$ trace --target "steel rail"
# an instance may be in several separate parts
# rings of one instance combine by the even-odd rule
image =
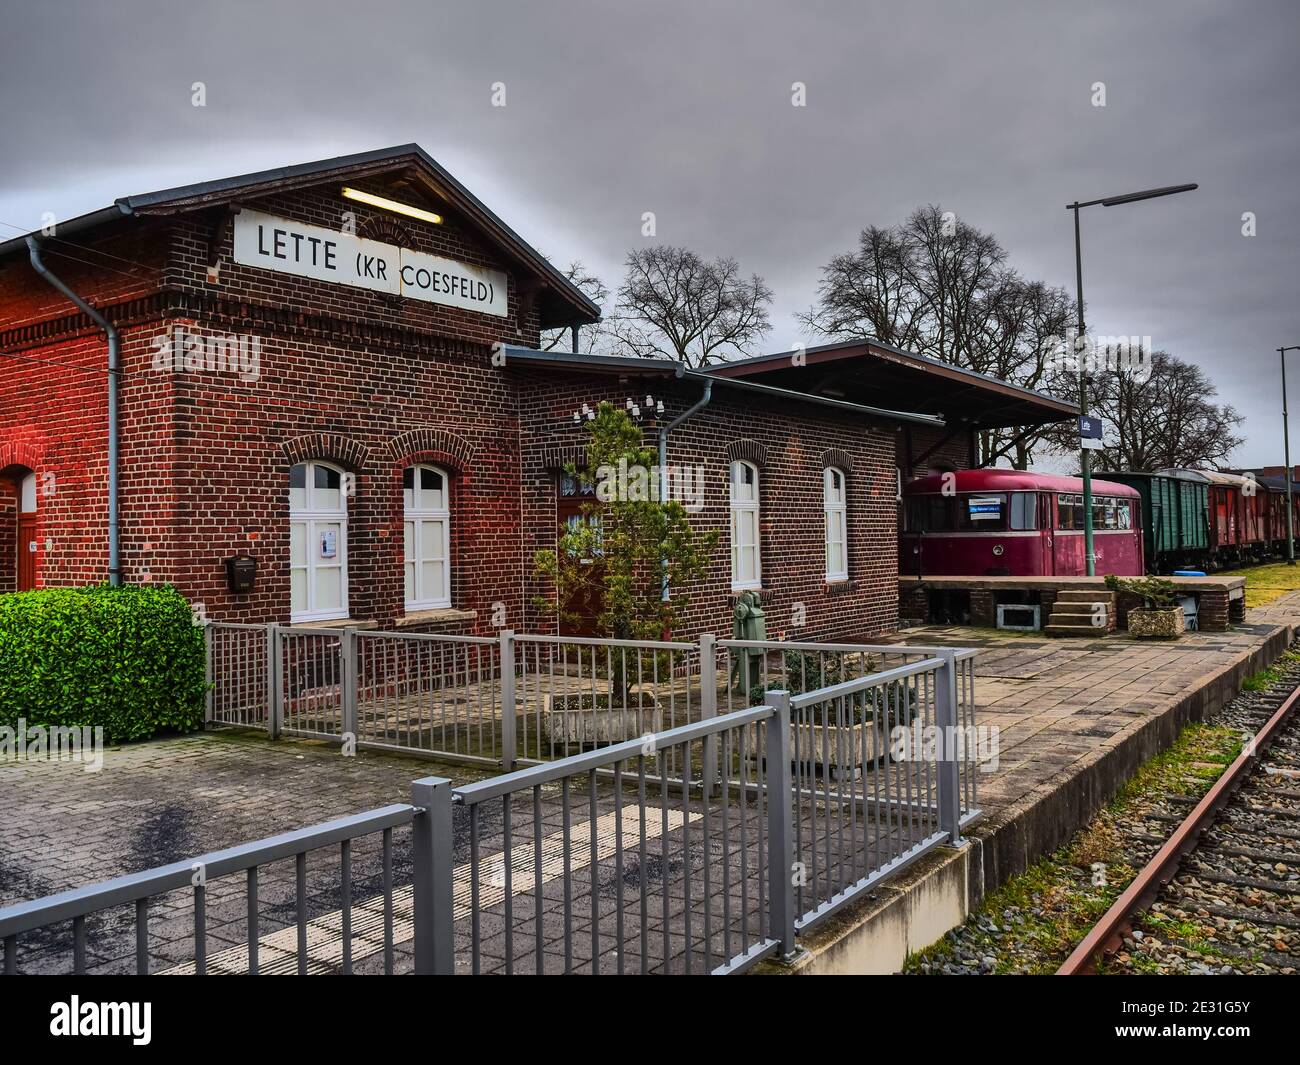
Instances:
[[[1247,778],[1261,755],[1267,749],[1300,702],[1299,686],[1288,697],[1182,822],[1166,842],[1077,946],[1057,971],[1056,975],[1096,975],[1098,957],[1112,953],[1120,944],[1123,934],[1131,929],[1133,917],[1150,906],[1178,872],[1182,859],[1199,845],[1201,835],[1213,822],[1215,816]]]

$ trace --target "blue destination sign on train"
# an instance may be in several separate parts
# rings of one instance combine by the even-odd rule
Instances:
[[[245,209],[235,218],[234,259],[239,263],[314,279],[395,294],[432,303],[461,308],[504,317],[508,315],[508,285],[505,273],[349,234]]]

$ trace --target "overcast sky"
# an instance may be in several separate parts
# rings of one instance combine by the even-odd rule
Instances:
[[[37,227],[44,210],[64,219],[129,194],[410,141],[418,142],[527,239],[561,265],[579,257],[616,289],[623,255],[641,242],[642,212],[655,212],[659,239],[737,258],[744,270],[762,274],[776,293],[769,351],[806,340],[793,316],[810,305],[822,263],[852,246],[863,225],[896,223],[918,204],[934,203],[999,236],[1021,273],[1073,289],[1070,201],[1194,180],[1196,193],[1083,213],[1084,281],[1093,332],[1152,336],[1154,345],[1201,365],[1246,419],[1241,465],[1281,462],[1277,346],[1300,343],[1300,73],[1300,5],[1293,2],[908,2],[604,3],[383,2],[24,2],[0,0],[0,234]],[[792,83],[806,84],[806,107],[791,106]],[[193,82],[206,84],[206,107],[191,106]],[[1254,212],[1258,235],[1242,236],[1242,213]],[[505,83],[506,107],[491,106],[494,82]],[[1105,83],[1105,107],[1093,106],[1095,82]]]

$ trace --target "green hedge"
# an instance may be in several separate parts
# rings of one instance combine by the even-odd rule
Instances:
[[[206,685],[203,629],[193,624],[191,608],[185,598],[171,586],[99,586],[80,589],[48,589],[0,595],[0,725],[15,726],[20,718],[32,725],[102,726],[109,742],[144,739],[163,731],[189,731],[202,726]]]

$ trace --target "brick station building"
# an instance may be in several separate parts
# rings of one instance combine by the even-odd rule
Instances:
[[[534,598],[553,593],[534,572],[533,557],[586,500],[564,468],[583,457],[582,407],[637,404],[648,445],[663,426],[696,407],[668,436],[668,465],[702,468],[703,506],[692,523],[723,533],[708,581],[693,589],[682,636],[727,629],[734,597],[747,588],[761,591],[771,633],[803,638],[855,638],[897,627],[897,495],[902,479],[973,465],[978,428],[1061,420],[1075,411],[1069,404],[883,345],[861,341],[743,360],[704,374],[664,361],[539,351],[542,331],[596,322],[600,310],[422,149],[409,145],[121,199],[112,207],[0,245],[0,590],[93,583],[110,578],[108,341],[105,328],[72,301],[72,293],[118,332],[118,570],[123,583],[170,582],[217,620],[398,627],[429,631],[549,630]],[[225,562],[244,555],[257,562],[251,589],[234,592]]]

